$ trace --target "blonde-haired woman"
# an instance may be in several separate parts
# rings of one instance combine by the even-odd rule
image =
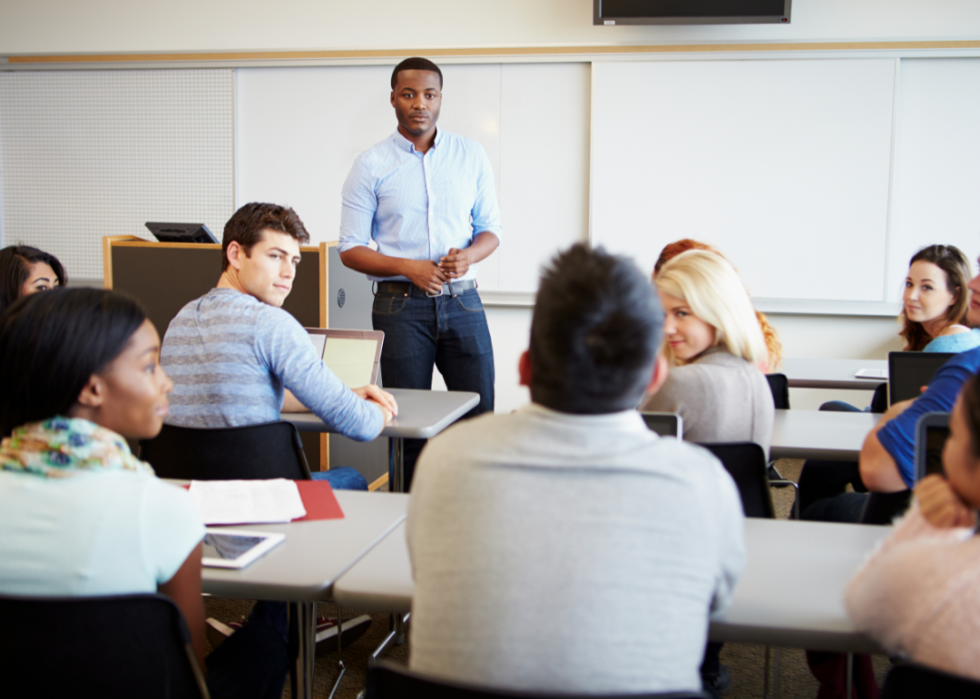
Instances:
[[[664,327],[665,343],[664,352],[672,367],[664,386],[643,405],[644,410],[678,412],[683,417],[684,439],[697,442],[753,441],[761,445],[768,455],[774,417],[774,405],[770,387],[757,365],[767,354],[766,344],[746,290],[731,264],[717,254],[693,249],[666,262],[654,281],[666,316]]]

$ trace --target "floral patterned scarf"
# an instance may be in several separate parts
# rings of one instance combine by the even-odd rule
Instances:
[[[0,469],[53,478],[71,477],[85,471],[127,471],[150,474],[154,473],[150,465],[136,458],[131,452],[125,440],[116,433],[83,419],[56,417],[45,421],[27,424],[13,430],[12,436],[4,439],[0,445]]]

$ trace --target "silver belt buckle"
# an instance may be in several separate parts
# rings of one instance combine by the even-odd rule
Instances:
[[[436,294],[432,294],[427,291],[425,293],[428,298],[435,298],[440,297],[444,295],[444,289],[440,287],[440,291]]]

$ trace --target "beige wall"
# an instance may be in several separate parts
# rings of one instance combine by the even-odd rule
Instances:
[[[611,27],[592,26],[592,0],[431,0],[421,4],[395,0],[299,0],[171,0],[162,3],[131,0],[0,0],[0,54],[27,53],[313,49],[345,49],[594,45],[693,42],[796,41],[854,39],[977,39],[980,31],[980,4],[974,0],[794,0],[790,25]]]

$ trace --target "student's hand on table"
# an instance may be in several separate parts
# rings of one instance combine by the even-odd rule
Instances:
[[[467,249],[451,248],[446,256],[440,258],[439,266],[451,279],[457,279],[465,275],[469,268],[471,263]]]
[[[404,274],[418,287],[432,294],[437,294],[441,292],[443,284],[448,281],[448,277],[444,271],[434,262],[427,260],[405,260],[407,267]]]
[[[973,527],[976,523],[973,510],[963,502],[950,485],[943,477],[937,474],[930,474],[921,480],[915,488],[915,495],[922,513],[926,520],[933,526],[939,528]]]
[[[385,419],[385,425],[398,413],[398,408],[397,403],[393,395],[383,390],[377,386],[371,384],[358,388],[352,390],[361,398],[377,405],[381,409]]]

